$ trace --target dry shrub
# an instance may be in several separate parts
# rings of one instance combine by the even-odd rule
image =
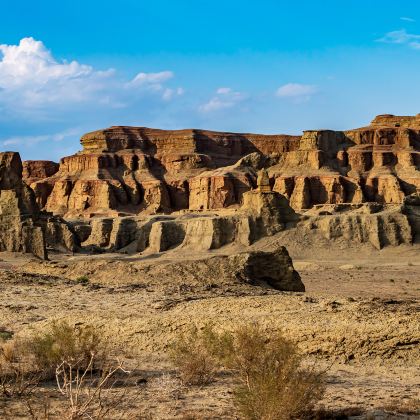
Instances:
[[[76,368],[84,369],[89,365],[93,354],[95,363],[92,369],[99,368],[106,358],[107,349],[101,339],[101,332],[93,327],[89,325],[76,328],[64,321],[53,323],[49,331],[35,334],[28,341],[28,351],[33,354],[36,360],[37,368],[49,375],[54,375],[56,367],[64,361],[74,363]]]
[[[242,327],[236,332],[228,361],[228,365],[239,373],[241,384],[235,392],[235,400],[239,410],[245,418],[259,420],[275,420],[303,418],[311,413],[314,406],[322,397],[325,389],[324,384],[324,374],[312,368],[306,368],[302,366],[303,358],[299,353],[296,345],[283,337],[278,332],[268,336],[257,326]]]
[[[92,374],[96,356],[92,355],[88,365],[82,370],[76,361],[65,361],[57,366],[55,377],[58,391],[61,397],[59,401],[52,405],[47,399],[40,405],[30,399],[27,403],[28,413],[33,420],[45,420],[53,418],[61,418],[69,420],[96,419],[94,420],[135,418],[132,406],[138,395],[127,392],[126,388],[117,386],[121,383],[121,376],[127,380],[130,373],[124,369],[123,364],[117,359],[109,364],[99,375]]]
[[[4,396],[9,398],[29,395],[40,381],[41,377],[40,373],[32,368],[35,361],[33,355],[27,353],[26,343],[18,338],[4,343],[0,345],[0,393]]]
[[[235,391],[235,403],[244,418],[255,420],[276,420],[302,418],[312,413],[314,405],[324,394],[324,373],[303,366],[303,357],[298,351],[296,344],[284,338],[278,333],[267,335],[257,326],[242,327],[233,333],[217,334],[211,326],[207,326],[200,333],[196,328],[176,342],[172,354],[172,358],[179,370],[182,380],[187,384],[202,384],[214,379],[216,369],[222,366],[231,370],[238,376],[240,384]]]
[[[186,385],[204,385],[213,381],[215,372],[217,367],[217,360],[209,347],[206,336],[206,331],[200,333],[196,327],[187,334],[180,337],[171,347],[170,355],[174,364],[178,369],[181,381]]]
[[[100,339],[100,332],[90,326],[75,328],[65,322],[53,323],[49,331],[39,332],[25,338],[16,338],[0,344],[0,385],[2,394],[8,397],[27,395],[40,381],[54,378],[57,366],[64,362],[72,363],[75,369],[86,369],[88,365],[92,370],[103,367],[106,360],[106,350]],[[94,365],[90,364],[93,356]]]

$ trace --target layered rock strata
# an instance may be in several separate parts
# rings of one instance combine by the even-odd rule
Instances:
[[[133,253],[137,252],[158,253],[174,249],[199,252],[217,249],[230,244],[247,247],[263,237],[273,235],[278,232],[294,226],[298,220],[298,215],[290,208],[286,199],[276,192],[261,193],[258,189],[244,193],[244,203],[241,208],[224,215],[210,212],[199,214],[188,214],[176,216],[165,215],[142,217],[131,216],[111,218],[95,218],[85,221],[80,220],[73,222],[74,229],[77,233],[83,248],[93,251],[107,250]]]
[[[253,153],[258,153],[267,156],[276,155],[297,148],[299,137],[283,135],[265,135],[223,133],[198,130],[187,130],[169,131],[130,127],[112,127],[108,129],[86,134],[81,140],[83,151],[75,155],[63,158],[57,173],[31,184],[37,194],[38,200],[47,211],[68,217],[148,213],[152,214],[190,208],[195,209],[219,208],[239,203],[243,192],[249,190],[255,183],[255,172],[243,162],[232,168],[225,168],[220,173],[203,175],[198,179],[192,179],[208,171],[236,164],[243,157]]]
[[[10,152],[0,153],[0,251],[23,252],[33,253],[34,255],[43,259],[47,258],[45,235],[44,230],[38,221],[39,211],[33,191],[22,181],[22,163],[18,153]]]
[[[200,210],[218,209],[238,205],[242,202],[243,194],[256,186],[257,170],[266,167],[274,190],[286,196],[294,209],[306,209],[318,204],[378,202],[383,204],[402,203],[405,197],[420,190],[420,118],[383,115],[375,118],[370,126],[346,131],[318,130],[305,131],[301,136],[241,134],[194,130],[165,131],[140,127],[115,127],[86,134],[81,139],[83,151],[62,159],[58,171],[50,175],[56,168],[52,163],[27,163],[26,179],[36,193],[37,201],[41,207],[56,214],[68,217],[167,213],[181,209]]]
[[[78,242],[71,225],[59,217],[55,217],[40,211],[34,192],[22,179],[23,167],[19,154],[12,152],[0,153],[0,251],[5,251],[31,253],[39,258],[47,259],[47,247],[62,251],[75,251],[78,247]]]

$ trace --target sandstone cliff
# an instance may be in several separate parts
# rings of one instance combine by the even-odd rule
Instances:
[[[43,165],[28,163],[23,167],[19,154],[14,152],[0,153],[0,251],[5,251],[31,253],[42,259],[47,259],[47,246],[61,251],[76,250],[78,246],[78,240],[70,224],[59,217],[54,217],[40,210],[33,190],[22,180],[23,172],[33,177],[48,174],[50,164]]]
[[[35,196],[33,192],[22,180],[22,163],[18,153],[10,152],[0,153],[0,251],[25,252],[29,252],[41,258],[45,259],[47,256],[44,230],[38,222],[39,210],[35,200]]]
[[[115,127],[86,134],[81,139],[83,150],[75,155],[63,158],[58,169],[54,164],[43,162],[27,162],[24,176],[35,192],[37,201],[42,208],[64,217],[105,216],[166,213],[180,209],[200,210],[215,209],[238,205],[242,202],[243,193],[255,187],[257,170],[263,166],[269,169],[270,181],[276,191],[286,196],[294,209],[306,209],[319,204],[329,204],[375,202],[387,204],[402,203],[405,197],[420,190],[420,117],[402,117],[383,115],[375,118],[370,126],[346,131],[317,130],[305,131],[301,136],[241,134],[194,130],[165,131],[140,127]]]
[[[37,192],[38,202],[43,203],[46,210],[68,217],[99,215],[115,216],[120,214],[157,213],[189,208],[194,209],[221,208],[239,203],[243,192],[252,188],[256,178],[255,169],[237,161],[250,154],[257,153],[263,156],[276,156],[294,149],[298,146],[299,137],[283,135],[265,135],[223,133],[198,130],[168,131],[129,127],[113,127],[87,134],[80,139],[84,150],[76,155],[62,158],[57,174],[31,182],[32,188]],[[220,167],[220,172],[210,173]],[[254,157],[249,162],[259,160]]]

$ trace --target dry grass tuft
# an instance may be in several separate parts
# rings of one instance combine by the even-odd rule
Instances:
[[[205,332],[199,332],[195,327],[187,334],[182,336],[172,345],[171,349],[170,356],[174,364],[178,369],[181,381],[185,385],[203,385],[213,382],[218,363],[208,344]]]
[[[316,402],[320,400],[324,392],[324,373],[312,368],[303,367],[303,358],[298,351],[296,344],[284,338],[278,333],[267,335],[258,326],[249,326],[238,329],[235,333],[216,334],[210,325],[199,332],[196,328],[174,344],[172,358],[180,373],[181,378],[185,384],[197,384],[201,385],[213,380],[217,369],[223,367],[231,370],[238,378],[240,384],[234,392],[236,406],[244,418],[252,420],[276,420],[300,418],[311,415]]]
[[[233,345],[228,361],[231,368],[239,373],[241,384],[235,392],[235,402],[240,412],[246,419],[259,420],[287,420],[297,418],[305,418],[311,414],[316,403],[320,400],[324,393],[324,373],[317,371],[313,368],[302,367],[303,358],[299,353],[295,344],[276,333],[269,336],[256,326],[250,326],[239,329],[234,336]]]

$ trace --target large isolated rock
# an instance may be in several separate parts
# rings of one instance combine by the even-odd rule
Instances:
[[[247,283],[252,285],[269,286],[282,291],[304,292],[305,288],[298,273],[294,269],[292,261],[285,247],[280,247],[276,250],[271,252],[255,251],[241,252],[230,255],[219,255],[196,259],[191,260],[187,258],[183,261],[177,260],[158,265],[154,268],[158,268],[159,275],[164,276],[170,276],[176,278],[182,278],[183,283],[192,284],[196,283],[217,284]]]
[[[232,265],[233,274],[238,280],[248,282],[252,284],[256,284],[260,282],[265,282],[277,290],[301,292],[305,291],[305,287],[299,275],[293,268],[292,260],[285,247],[279,247],[276,251],[272,252],[257,251],[240,253],[233,256],[229,257],[229,261]]]

